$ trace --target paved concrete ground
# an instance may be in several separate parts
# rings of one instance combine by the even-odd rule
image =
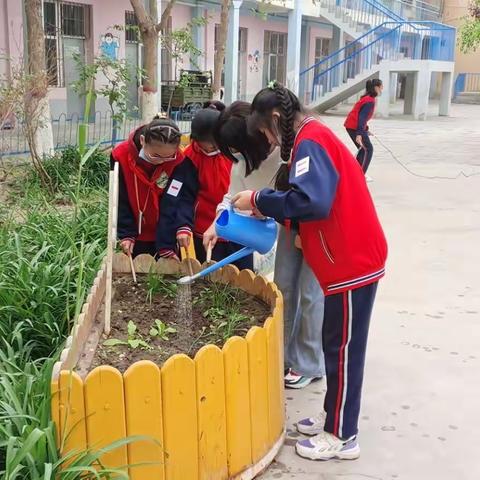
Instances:
[[[479,480],[480,473],[480,176],[450,180],[426,180],[410,175],[373,139],[376,151],[370,173],[374,180],[370,186],[389,240],[390,252],[387,276],[379,289],[370,338],[360,426],[361,459],[350,462],[311,462],[295,457],[293,446],[297,438],[292,424],[303,416],[314,413],[322,407],[322,396],[325,389],[324,381],[299,392],[287,391],[288,433],[286,444],[275,462],[261,479],[334,480]],[[397,118],[371,122],[372,131],[413,171],[426,175],[455,176],[462,170],[466,172],[480,171],[480,106],[453,105],[451,118],[431,117],[427,122],[415,122]],[[343,117],[327,117],[323,119],[347,140],[341,128]]]

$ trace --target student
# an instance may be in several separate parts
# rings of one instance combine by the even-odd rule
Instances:
[[[188,248],[193,232],[193,239],[197,258],[202,264],[206,259],[206,252],[202,239],[204,233],[215,219],[217,205],[221,202],[229,187],[232,162],[219,151],[213,138],[213,130],[221,112],[214,109],[207,108],[197,112],[192,122],[191,129],[191,143],[184,152],[185,160],[176,168],[171,177],[167,191],[162,200],[162,209],[169,213],[160,219],[157,230],[157,247],[162,257],[176,251],[175,238],[179,246]],[[222,240],[212,246],[212,259],[218,261],[243,247],[235,243]],[[249,255],[234,263],[240,269],[253,268],[253,256]]]
[[[324,296],[316,278],[308,265],[304,260],[301,250],[294,246],[295,232],[280,226],[275,259],[274,280],[282,292],[284,298],[285,342],[285,387],[298,389],[304,388],[314,380],[322,378],[325,374],[325,369],[321,339],[323,318]],[[280,162],[278,149],[272,149],[265,136],[258,132],[252,137],[247,134],[246,120],[251,110],[251,103],[236,101],[220,115],[215,134],[220,149],[234,162],[231,175],[230,188],[222,203],[217,208],[218,212],[230,207],[231,200],[236,193],[246,189],[257,189],[273,178]],[[204,243],[216,242],[214,224],[204,236]]]
[[[346,118],[344,125],[348,133],[358,150],[356,158],[359,163],[362,167],[364,173],[366,174],[373,155],[373,146],[369,138],[369,134],[368,121],[373,117],[376,104],[376,97],[380,95],[383,89],[383,85],[381,79],[375,79],[366,81],[366,92],[354,106]]]
[[[222,112],[226,107],[224,103],[218,100],[209,100],[205,102],[204,102],[203,106],[204,110],[205,108],[209,108]]]
[[[272,145],[281,145],[282,160],[289,163],[280,167],[276,184],[285,187],[280,190],[266,189],[240,192],[233,200],[234,206],[241,210],[254,209],[287,225],[293,221],[298,222],[303,253],[326,294],[323,330],[323,345],[327,375],[327,389],[323,411],[297,422],[297,428],[301,433],[316,436],[296,443],[296,451],[300,456],[317,460],[359,458],[360,450],[357,439],[361,392],[369,324],[379,279],[384,276],[387,244],[361,169],[347,148],[328,127],[303,112],[297,96],[276,82],[272,87],[261,90],[253,100],[249,128],[264,133]]]
[[[139,128],[131,133],[129,139],[117,145],[113,150],[111,156],[111,163],[118,162],[120,166],[119,173],[119,197],[117,234],[122,250],[128,255],[136,256],[145,253],[155,256],[156,252],[155,239],[157,223],[160,216],[160,201],[169,177],[175,167],[183,160],[183,156],[179,148],[181,133],[175,123],[167,119],[154,119],[152,122]]]

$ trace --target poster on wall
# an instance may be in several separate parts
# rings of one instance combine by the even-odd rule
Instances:
[[[109,32],[101,36],[100,49],[102,56],[106,57],[111,60],[117,60],[118,58],[119,44],[120,46],[119,38],[114,36]]]
[[[254,52],[248,55],[248,59],[249,69],[250,72],[259,72],[259,64],[260,54],[259,50],[255,50]]]

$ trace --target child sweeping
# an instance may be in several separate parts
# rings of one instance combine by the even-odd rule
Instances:
[[[233,199],[234,206],[241,210],[257,209],[263,215],[272,217],[287,225],[292,221],[298,222],[303,253],[326,295],[323,331],[323,345],[327,377],[327,390],[323,409],[297,423],[298,431],[313,437],[296,443],[296,450],[299,455],[313,460],[344,459],[359,458],[360,450],[357,439],[360,402],[369,325],[378,282],[384,276],[387,253],[387,244],[360,166],[343,143],[326,126],[303,112],[298,99],[291,91],[276,83],[271,87],[260,91],[253,100],[249,127],[266,135],[272,145],[281,145],[281,157],[286,163],[279,168],[276,184],[285,186],[280,191],[266,188],[259,191],[243,191]]]
[[[162,210],[169,213],[160,219],[157,230],[157,247],[161,256],[168,256],[176,252],[178,246],[187,248],[193,235],[193,240],[197,258],[202,264],[206,259],[206,250],[212,248],[212,259],[218,261],[243,247],[232,242],[220,241],[214,245],[203,247],[203,235],[215,218],[217,205],[221,202],[229,187],[232,162],[219,151],[213,138],[213,132],[220,113],[216,109],[207,108],[199,111],[193,119],[191,127],[191,143],[184,152],[185,159],[175,170],[172,175],[167,188],[167,193],[162,200]],[[239,269],[252,268],[253,264],[252,255],[234,262]]]
[[[129,139],[117,145],[113,150],[111,156],[111,163],[118,162],[120,166],[119,177],[118,236],[122,250],[128,255],[135,256],[145,253],[155,256],[156,252],[155,239],[157,223],[160,217],[160,201],[169,177],[173,170],[183,159],[183,155],[179,149],[181,134],[176,124],[168,119],[154,119],[150,124],[141,127],[131,133]]]

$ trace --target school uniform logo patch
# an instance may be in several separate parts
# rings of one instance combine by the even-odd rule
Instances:
[[[295,164],[295,177],[301,176],[309,171],[309,166],[310,160],[309,156],[297,161]]]
[[[168,174],[166,172],[162,172],[162,173],[158,179],[156,180],[156,184],[159,188],[164,189],[166,186],[168,182],[169,178]]]
[[[177,197],[180,192],[183,183],[177,180],[173,179],[170,185],[168,191],[167,189],[167,194]]]

